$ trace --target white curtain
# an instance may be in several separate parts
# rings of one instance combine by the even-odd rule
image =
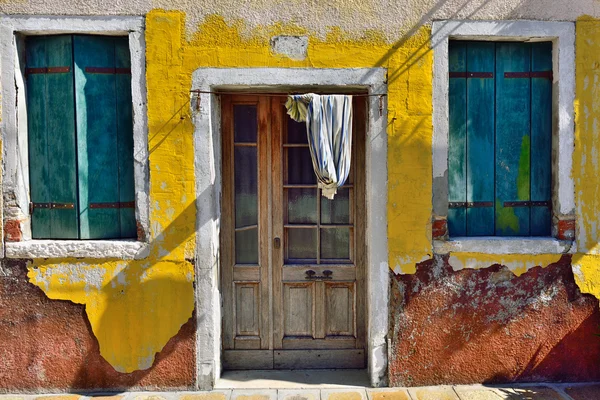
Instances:
[[[329,199],[333,199],[338,187],[342,186],[345,182],[349,173],[351,162],[352,125],[352,95],[318,95],[310,93],[306,94],[289,96],[286,107],[291,118],[299,122],[306,121],[307,135],[314,171],[317,177],[318,185],[322,190],[322,194]]]

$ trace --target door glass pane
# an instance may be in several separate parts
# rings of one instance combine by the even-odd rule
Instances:
[[[288,223],[295,224],[301,223],[306,224],[317,224],[317,188],[309,188],[307,189],[287,189],[288,199]]]
[[[288,184],[316,184],[316,176],[313,169],[311,156],[308,147],[299,147],[295,148],[287,148],[288,160]]]
[[[258,182],[257,171],[257,151],[256,147],[240,147],[236,146],[234,150],[235,186],[235,227],[238,228],[250,225],[254,225],[258,223],[257,201],[257,186]]]
[[[349,259],[350,249],[350,228],[327,228],[325,229],[321,229],[321,259]]]
[[[255,105],[233,105],[234,123],[234,141],[237,143],[256,143],[257,137],[257,110]]]
[[[287,260],[300,259],[305,259],[316,260],[317,254],[317,229],[307,228],[301,228],[291,229],[287,228]]]
[[[235,258],[237,264],[258,264],[258,229],[256,228],[235,232]]]
[[[287,129],[287,143],[295,144],[308,143],[307,139],[306,124],[305,122],[297,122],[290,118],[287,118],[288,122]]]
[[[350,189],[346,188],[340,188],[332,201],[322,196],[321,197],[321,224],[350,224],[349,209],[349,201]]]

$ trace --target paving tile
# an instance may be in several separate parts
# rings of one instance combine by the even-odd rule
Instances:
[[[321,389],[321,400],[367,400],[367,395],[365,389]]]
[[[215,390],[217,391],[198,392],[194,392],[182,394],[178,396],[178,400],[229,400],[231,395],[231,391],[225,390]]]
[[[134,400],[166,400],[166,397],[163,396],[156,393],[145,393],[141,394],[138,394],[133,397]]]
[[[433,387],[410,388],[409,392],[413,400],[460,400],[454,391],[452,387],[446,386],[431,386]]]
[[[320,391],[317,389],[279,389],[278,392],[278,400],[320,400]]]
[[[498,400],[502,399],[495,389],[483,387],[484,386],[475,386],[467,387],[455,386],[454,388],[458,396],[462,400]]]
[[[47,395],[43,396],[35,397],[35,400],[78,400],[82,398],[83,396],[72,394],[60,394],[58,395]]]
[[[367,395],[369,400],[411,400],[407,390],[402,388],[382,388],[380,389],[367,389]]]
[[[571,387],[565,387],[564,389],[567,394],[575,400],[595,400],[600,399],[600,385],[579,385]]]
[[[231,400],[277,400],[277,390],[270,389],[244,390],[240,389],[240,390],[232,390]]]
[[[501,399],[511,400],[515,399],[522,400],[565,400],[565,397],[551,388],[547,387],[514,387],[510,388],[498,388],[496,391],[499,395]]]

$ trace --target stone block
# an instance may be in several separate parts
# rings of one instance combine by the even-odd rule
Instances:
[[[277,390],[271,390],[265,389],[263,390],[233,390],[231,396],[231,400],[277,400]]]
[[[452,387],[446,386],[437,386],[433,387],[412,388],[408,390],[413,400],[460,400],[454,391]]]
[[[599,383],[594,385],[580,385],[572,387],[567,387],[563,390],[574,400],[595,400],[600,399],[600,387]]]
[[[367,390],[367,395],[369,400],[411,400],[409,395],[406,389],[398,388],[390,388],[388,389],[373,389]]]
[[[367,395],[364,389],[349,389],[325,389],[321,390],[321,399],[324,400],[367,400]]]
[[[320,390],[300,389],[296,390],[278,390],[278,400],[320,400]]]

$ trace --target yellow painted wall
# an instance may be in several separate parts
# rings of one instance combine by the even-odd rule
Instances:
[[[188,104],[192,72],[201,67],[294,67],[327,68],[384,67],[388,69],[388,227],[390,268],[397,273],[415,273],[417,263],[432,258],[431,228],[432,196],[432,52],[430,48],[430,28],[423,27],[395,43],[386,43],[376,31],[370,31],[360,39],[352,38],[339,29],[331,28],[324,39],[296,25],[277,24],[248,29],[241,20],[227,21],[217,15],[207,16],[189,42],[186,38],[184,13],[154,10],[147,15],[146,28],[149,147],[150,154],[151,254],[147,259],[133,262],[111,261],[98,263],[92,260],[59,260],[37,261],[30,266],[29,278],[53,299],[62,299],[84,304],[103,356],[118,370],[126,372],[150,367],[155,355],[191,316],[194,305],[192,264],[185,260],[194,258],[195,201],[192,129]],[[600,172],[596,156],[600,143],[597,119],[600,114],[600,98],[597,87],[600,71],[600,23],[583,19],[577,26],[577,122],[577,143],[574,172],[576,180],[579,220],[578,235],[585,233],[584,250],[595,253],[597,233],[594,216],[600,208],[599,184]],[[559,255],[523,256],[495,256],[462,253],[453,254],[450,261],[454,268],[482,268],[501,262],[518,275],[537,265],[546,266],[558,260]],[[309,36],[308,57],[300,62],[282,56],[271,54],[269,40],[273,35],[300,34]],[[600,296],[596,255],[579,254],[575,256],[576,281],[584,291]]]

